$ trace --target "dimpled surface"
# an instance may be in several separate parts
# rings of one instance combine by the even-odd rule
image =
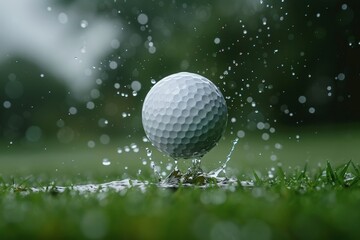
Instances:
[[[142,110],[142,121],[145,132],[149,139],[156,148],[174,158],[194,158],[202,156],[215,146],[221,137],[225,129],[227,121],[227,109],[225,100],[222,94],[214,84],[204,77],[194,73],[180,72],[166,77],[161,80],[151,88],[145,99]]]

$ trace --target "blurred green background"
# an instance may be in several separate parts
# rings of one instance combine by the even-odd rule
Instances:
[[[151,147],[149,143],[143,141],[144,134],[141,122],[141,108],[144,97],[153,84],[171,73],[186,71],[202,74],[217,84],[227,99],[229,110],[229,121],[225,139],[209,161],[214,163],[225,158],[235,137],[241,137],[235,152],[235,157],[251,166],[256,162],[267,165],[279,162],[304,164],[307,160],[315,165],[320,162],[358,160],[359,155],[360,96],[357,92],[360,86],[360,29],[359,2],[330,0],[310,1],[251,0],[237,1],[119,1],[43,1],[22,12],[27,6],[24,1],[1,2],[0,47],[0,163],[3,173],[24,171],[42,166],[59,164],[50,174],[54,174],[65,165],[76,171],[76,161],[95,166],[101,166],[102,160],[108,158],[122,170],[130,164],[128,159],[135,159],[139,166],[146,157],[145,147]]]

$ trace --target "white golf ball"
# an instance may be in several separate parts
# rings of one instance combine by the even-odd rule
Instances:
[[[146,134],[149,139],[156,148],[174,158],[194,158],[203,156],[216,145],[224,132],[227,122],[227,108],[225,100],[218,88],[210,81],[206,78],[197,74],[185,72],[181,72],[165,77],[153,86],[145,98],[142,110],[142,122]]]

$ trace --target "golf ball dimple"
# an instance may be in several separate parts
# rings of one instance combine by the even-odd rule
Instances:
[[[215,146],[224,132],[227,121],[227,108],[225,100],[218,88],[210,81],[206,78],[197,74],[185,72],[181,72],[165,77],[153,86],[145,98],[142,110],[142,121],[145,132],[148,138],[156,148],[174,158],[194,158],[203,156]]]

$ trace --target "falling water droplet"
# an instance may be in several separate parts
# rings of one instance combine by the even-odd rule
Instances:
[[[102,160],[102,164],[105,166],[107,166],[111,165],[111,161],[107,158],[105,158]]]
[[[162,178],[162,177],[160,173],[160,167],[156,165],[154,161],[152,159],[152,151],[148,148],[146,148],[146,154],[150,163],[150,167],[153,171],[154,173],[158,178],[160,181]]]
[[[146,148],[146,153],[148,158],[149,156],[149,160],[151,160],[152,152],[150,149]]]
[[[82,20],[80,23],[80,25],[82,28],[86,28],[88,26],[88,22],[86,20]]]

